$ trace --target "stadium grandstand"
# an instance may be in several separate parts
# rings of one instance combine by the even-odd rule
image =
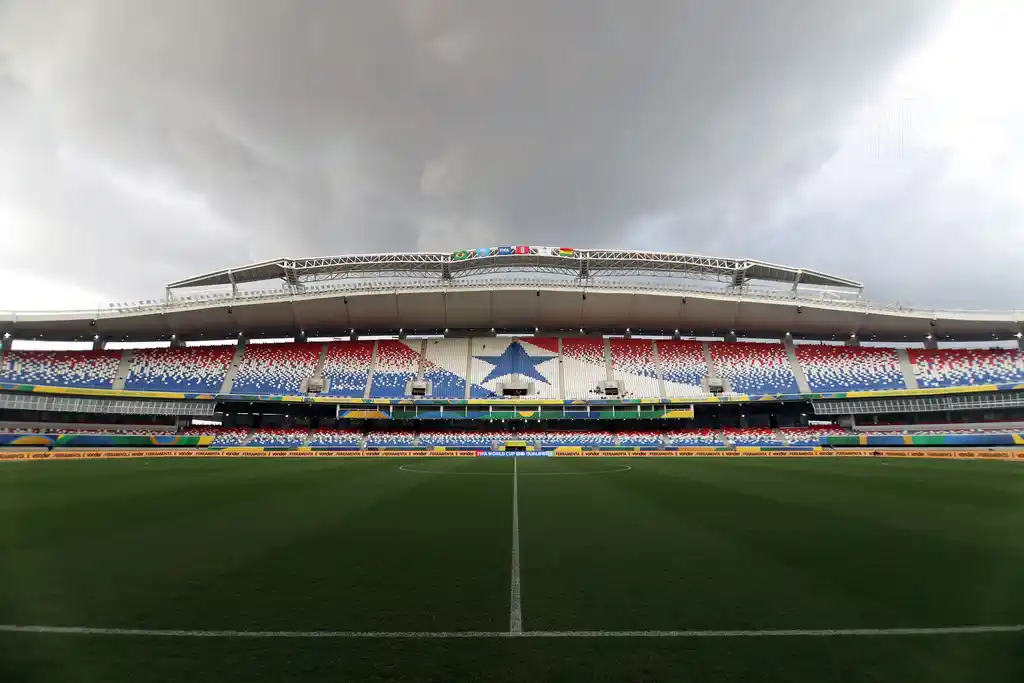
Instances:
[[[1024,443],[1024,356],[1017,314],[926,310],[870,303],[856,281],[811,270],[749,260],[648,252],[509,246],[440,253],[386,254],[279,260],[210,273],[169,284],[165,299],[98,310],[0,314],[0,447],[180,446],[264,450],[637,450],[708,449],[726,451],[930,444],[1003,446]]]

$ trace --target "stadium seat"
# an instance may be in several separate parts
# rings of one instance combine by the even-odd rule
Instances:
[[[783,428],[779,430],[789,444],[795,446],[815,446],[820,445],[822,438],[832,436],[847,436],[851,433],[839,426],[821,426],[817,427]]]
[[[215,447],[235,447],[244,445],[249,436],[251,429],[246,427],[192,426],[183,431],[181,435],[188,436],[211,436],[215,437],[211,445]]]
[[[512,382],[532,383],[534,392],[529,396],[546,399],[560,399],[558,352],[558,338],[525,337],[517,339],[494,337],[473,338],[470,365],[471,378],[474,394],[470,397],[477,397],[478,389],[484,398],[498,393],[500,385]]]
[[[257,447],[297,447],[303,445],[310,432],[309,428],[260,428],[254,430],[246,445]]]
[[[319,343],[297,342],[298,343],[264,344],[251,343],[247,345],[237,371],[232,388],[233,394],[286,395],[298,395],[302,393],[302,381],[314,375],[320,356],[323,344]]]
[[[545,447],[574,446],[609,447],[615,446],[615,437],[610,431],[586,430],[572,431],[563,430],[559,431],[527,431],[518,435],[520,439],[530,442],[536,442]]]
[[[1010,384],[1024,382],[1024,354],[1016,350],[946,349],[908,349],[908,355],[920,388],[931,388],[994,384]]]
[[[430,398],[463,399],[467,397],[467,383],[466,376],[469,365],[470,339],[427,339],[425,350],[423,379],[431,383]],[[470,398],[487,398],[494,393],[482,387],[470,385]]]
[[[663,446],[664,444],[661,433],[653,430],[621,431],[617,434],[619,445],[626,447],[637,446]]]
[[[377,357],[373,372],[371,391],[371,398],[402,398],[406,396],[406,389],[408,382],[416,378],[420,362],[420,354],[418,350],[419,342],[410,342],[390,340],[380,340],[378,344]],[[412,344],[416,344],[417,349],[412,348]]]
[[[676,398],[702,397],[707,395],[702,383],[708,378],[708,369],[702,342],[687,340],[659,340],[657,344],[658,358],[661,367],[667,398]]]
[[[373,359],[374,341],[336,341],[327,343],[322,374],[328,381],[327,396],[358,398],[364,398],[369,374]]]
[[[612,363],[613,379],[623,381],[623,397],[648,398],[656,398],[661,396],[657,375],[657,366],[654,356],[653,342],[649,340],[619,339],[609,339],[609,352]]]
[[[603,339],[573,338],[563,338],[562,345],[564,390],[566,399],[590,399],[601,398],[596,389],[600,384],[608,379],[604,343]]]
[[[347,429],[321,428],[314,430],[309,440],[310,447],[334,447],[357,448],[362,445],[362,436],[359,430]]]
[[[212,347],[195,347],[156,349],[140,349],[135,351],[125,385],[126,390],[216,393],[221,389],[235,352],[235,346],[216,346]]]
[[[371,431],[366,437],[366,446],[370,448],[405,448],[414,446],[415,442],[415,433],[410,430],[400,430],[396,431]]]
[[[83,388],[112,389],[121,357],[121,351],[6,351],[3,356],[3,362],[0,368],[0,381],[15,383]]]
[[[895,349],[881,348],[799,344],[795,346],[796,356],[804,371],[812,391],[821,392],[863,391],[905,389],[906,385]]]
[[[773,430],[768,428],[727,428],[722,430],[725,439],[737,446],[780,446],[785,445],[779,438]]]
[[[464,447],[480,449],[490,449],[495,441],[503,441],[511,435],[507,432],[489,431],[480,432],[462,430],[438,431],[430,430],[419,433],[419,445],[429,447],[435,446],[454,447]]]
[[[746,342],[710,342],[709,346],[710,354],[720,376],[730,381],[732,393],[749,395],[799,393],[786,350],[781,344]]]
[[[724,442],[716,430],[710,429],[686,429],[682,430],[670,430],[665,433],[665,437],[668,443],[673,446],[686,447],[706,447],[723,446]]]

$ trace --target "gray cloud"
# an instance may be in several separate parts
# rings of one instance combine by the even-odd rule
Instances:
[[[217,0],[10,0],[0,9],[0,200],[13,216],[0,226],[0,237],[20,231],[12,253],[66,281],[119,298],[152,296],[167,282],[204,271],[272,257],[421,249],[444,250],[502,242],[626,247],[765,258],[866,280],[879,298],[927,295],[939,303],[1010,305],[988,286],[946,287],[939,267],[966,254],[960,247],[934,249],[926,264],[916,263],[922,241],[956,241],[967,224],[1011,225],[1020,215],[993,215],[984,192],[938,216],[924,206],[946,187],[938,158],[912,162],[892,184],[898,193],[873,192],[863,205],[843,213],[817,195],[798,198],[799,188],[821,183],[820,170],[842,150],[841,127],[946,14],[946,5],[930,0],[684,2],[680,0],[463,1]],[[871,240],[889,240],[891,254],[882,258]],[[876,173],[863,165],[849,184]],[[996,254],[1000,276],[1014,265]],[[890,268],[898,262],[910,274],[896,278]],[[976,256],[990,253],[983,239]]]

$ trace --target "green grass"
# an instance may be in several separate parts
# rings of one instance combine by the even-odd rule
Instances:
[[[165,459],[14,463],[0,464],[0,624],[211,630],[503,631],[508,630],[512,501],[512,459],[352,459]],[[703,459],[519,459],[518,466],[523,613],[525,630],[797,629],[927,627],[1024,623],[1024,467],[1002,462],[739,458]],[[1024,634],[808,638],[544,638],[445,640],[230,639],[0,633],[0,681],[370,681],[403,680],[458,681],[997,681],[1024,680]],[[444,474],[402,472],[401,464]],[[629,464],[629,472],[598,473]]]

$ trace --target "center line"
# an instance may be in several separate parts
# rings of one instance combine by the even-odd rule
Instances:
[[[521,602],[521,587],[519,549],[518,491],[517,459],[514,455],[513,500],[512,518],[513,522],[511,576],[510,621],[510,634],[515,635],[521,635],[523,631],[523,624]]]

